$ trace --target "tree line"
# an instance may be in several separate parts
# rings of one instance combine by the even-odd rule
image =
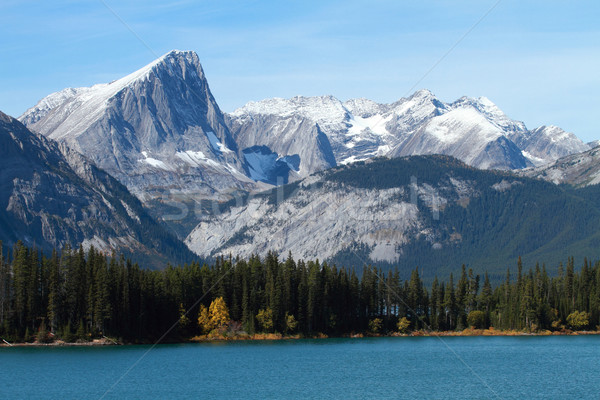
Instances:
[[[18,242],[9,256],[0,255],[0,338],[10,341],[84,340],[105,335],[128,342],[154,341],[168,333],[167,340],[177,340],[218,331],[222,334],[273,332],[310,336],[320,333],[334,336],[368,332],[385,334],[398,331],[425,330],[453,331],[469,327],[524,330],[528,331],[596,328],[600,321],[600,261],[593,265],[586,260],[576,271],[573,257],[552,276],[539,264],[525,273],[519,258],[515,273],[507,270],[505,281],[493,288],[486,272],[483,278],[464,266],[456,280],[451,273],[446,282],[435,278],[430,288],[425,286],[416,267],[407,280],[402,280],[397,269],[388,271],[366,266],[358,271],[315,261],[294,260],[290,253],[285,259],[270,251],[264,258],[253,256],[248,259],[218,257],[212,265],[194,263],[157,270],[144,269],[119,255],[106,256],[92,247],[88,250],[66,247],[47,256]]]

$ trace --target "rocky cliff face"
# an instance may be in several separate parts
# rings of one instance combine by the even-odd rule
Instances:
[[[118,179],[140,198],[145,200],[173,192],[195,193],[202,197],[219,197],[221,191],[233,188],[254,189],[254,182],[247,177],[247,167],[224,121],[224,117],[211,93],[197,55],[193,52],[172,51],[143,68],[119,80],[86,88],[66,89],[48,96],[21,116],[20,120],[31,129],[48,137],[67,144]]]
[[[148,265],[158,266],[167,261],[190,260],[192,256],[185,247],[147,214],[138,199],[131,195],[123,185],[88,161],[85,157],[67,147],[30,132],[17,120],[0,113],[0,239],[7,246],[21,239],[29,245],[35,245],[43,249],[60,248],[67,244],[74,246],[81,244],[87,247],[92,245],[108,253],[114,250],[128,254],[136,254],[139,260],[154,260]]]
[[[265,146],[279,156],[298,158],[298,166],[291,166],[290,171],[294,173],[294,176],[305,177],[315,172],[330,168],[336,165],[335,157],[332,151],[331,144],[328,138],[317,123],[308,119],[293,115],[281,118],[274,118],[258,113],[248,113],[239,117],[229,116],[228,124],[239,147],[245,150],[257,146]],[[250,167],[256,170],[255,164],[246,159]]]

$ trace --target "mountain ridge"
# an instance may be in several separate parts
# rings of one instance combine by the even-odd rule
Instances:
[[[552,162],[565,155],[588,150],[590,146],[557,127],[540,127],[529,131],[521,121],[513,121],[486,97],[472,98],[464,96],[450,103],[441,102],[431,91],[424,89],[390,104],[381,104],[362,98],[341,101],[330,95],[310,97],[297,96],[290,99],[274,98],[248,103],[229,114],[221,112],[211,92],[197,54],[191,51],[173,50],[131,74],[107,84],[99,84],[86,88],[69,88],[49,95],[19,117],[27,126],[49,137],[64,141],[116,177],[145,202],[173,193],[191,193],[202,198],[225,198],[228,190],[259,190],[267,188],[260,181],[273,185],[304,177],[321,170],[377,156],[399,156],[423,154],[448,154],[480,168],[505,169],[520,169]],[[276,162],[287,157],[298,157],[300,162],[285,168]],[[251,151],[257,146],[267,146],[271,153]]]
[[[494,103],[484,97],[475,98],[462,97],[451,103],[440,102],[430,90],[419,90],[410,96],[388,104],[379,104],[367,99],[351,99],[343,102],[331,96],[275,98],[254,102],[250,102],[229,114],[229,123],[235,135],[238,131],[251,130],[258,120],[262,126],[270,126],[270,136],[285,136],[286,130],[285,122],[292,118],[300,118],[320,127],[330,140],[337,164],[344,164],[376,156],[398,156],[439,153],[454,156],[470,164],[481,168],[518,169],[551,162],[565,155],[588,150],[589,146],[572,134],[563,131],[559,128],[543,126],[529,131],[522,122],[510,120]]]

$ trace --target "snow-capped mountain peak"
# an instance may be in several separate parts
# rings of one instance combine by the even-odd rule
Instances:
[[[458,108],[471,107],[481,114],[490,122],[494,124],[507,134],[513,132],[523,132],[527,130],[525,126],[522,122],[512,120],[494,103],[486,97],[471,98],[464,96],[449,105],[453,108]]]
[[[126,76],[108,83],[94,85],[90,87],[68,88],[52,94],[43,99],[35,106],[26,111],[19,119],[26,125],[47,135],[51,138],[59,140],[69,136],[76,136],[85,132],[90,126],[104,115],[110,106],[110,100],[127,88],[131,88],[148,80],[161,69],[165,69],[184,78],[187,72],[197,79],[203,79],[203,72],[198,57],[194,52],[173,50],[136,71]],[[37,124],[42,118],[46,118],[43,125]],[[61,113],[51,113],[56,109],[60,109]],[[67,107],[57,107],[67,104]]]
[[[253,182],[245,174],[246,166],[225,123],[223,115],[211,93],[197,54],[191,51],[173,50],[134,72],[114,81],[86,88],[68,89],[49,95],[19,118],[27,126],[50,138],[61,141],[90,158],[98,165],[126,184],[132,192],[143,198],[154,197],[173,190],[181,192],[196,192],[204,196],[218,195],[219,190],[234,187],[253,187]]]
[[[555,142],[559,142],[565,140],[573,138],[574,134],[565,131],[559,127],[554,125],[544,125],[538,128],[537,128],[544,136],[548,137],[551,141]]]

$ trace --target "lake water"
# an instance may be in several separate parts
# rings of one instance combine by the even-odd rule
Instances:
[[[442,340],[432,337],[341,339],[243,342],[170,345],[159,345],[148,352],[150,346],[10,348],[0,348],[0,399],[316,399],[494,399],[567,399],[600,398],[600,336],[561,337],[447,337]]]

